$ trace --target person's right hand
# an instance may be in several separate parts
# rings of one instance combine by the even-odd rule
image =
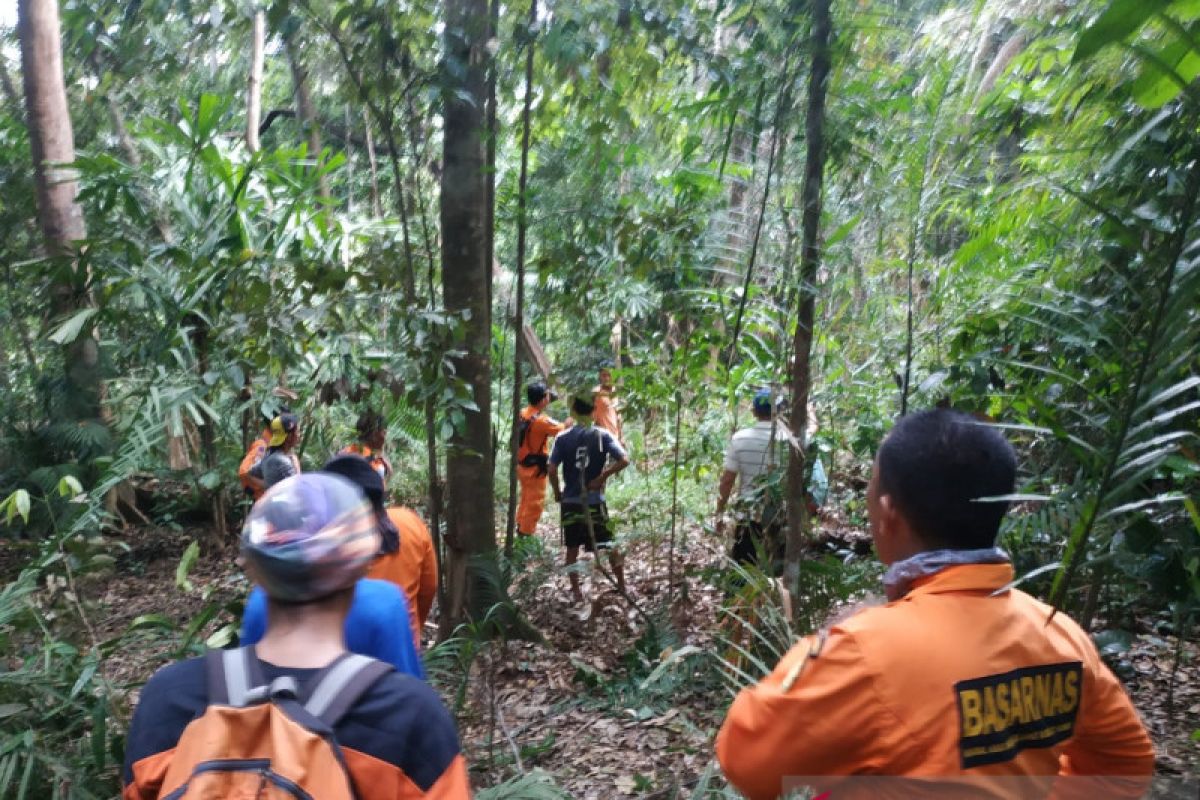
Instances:
[[[726,526],[726,522],[723,515],[718,515],[715,526],[715,531],[718,536],[723,536],[725,532]]]

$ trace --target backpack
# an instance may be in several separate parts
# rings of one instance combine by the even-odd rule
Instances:
[[[537,467],[539,477],[548,473],[548,455],[541,453],[528,453],[517,463],[525,467]],[[518,450],[525,446],[529,431],[533,423],[540,415],[540,411],[527,418],[520,418],[518,425]]]
[[[197,800],[201,798],[223,798],[355,800],[358,796],[333,733],[334,726],[378,680],[393,669],[391,665],[360,655],[344,654],[317,674],[302,699],[295,679],[285,675],[267,685],[252,646],[231,650],[209,651],[205,660],[209,702],[204,714],[188,724],[175,749],[163,783],[163,800]]]

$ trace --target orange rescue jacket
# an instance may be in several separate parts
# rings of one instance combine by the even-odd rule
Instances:
[[[763,682],[738,694],[717,737],[717,756],[729,780],[753,800],[772,798],[803,784],[829,790],[831,798],[888,795],[888,783],[835,782],[829,776],[899,776],[929,778],[944,790],[954,781],[973,797],[1078,796],[1139,796],[1154,768],[1152,743],[1122,686],[1101,660],[1089,636],[1073,620],[1018,590],[999,591],[1014,578],[1009,564],[957,565],[918,580],[904,598],[860,613],[795,645]],[[1110,776],[1090,784],[1064,781],[1033,776]],[[895,796],[925,795],[910,785],[896,790]]]
[[[239,466],[238,474],[239,480],[245,491],[256,501],[265,491],[251,480],[250,472],[264,456],[270,445],[271,435],[270,428],[264,430],[261,436],[252,442]]]
[[[624,446],[624,443],[620,420],[617,408],[617,403],[610,392],[598,386],[594,389],[594,409],[592,417],[594,424],[608,431]]]
[[[388,516],[399,531],[400,546],[396,552],[377,557],[369,569],[367,577],[389,581],[405,592],[409,601],[410,612],[409,617],[416,649],[421,650],[421,633],[437,593],[438,581],[438,566],[431,536],[427,526],[416,513],[406,507],[393,507],[388,509]]]
[[[547,456],[549,451],[549,440],[567,428],[543,413],[533,406],[528,406],[520,412],[521,421],[528,421],[528,428],[518,447],[517,459],[519,465],[530,455],[538,455]],[[518,471],[525,472],[538,472],[537,467],[529,466],[520,466]],[[540,476],[544,477],[545,473],[541,471]]]
[[[390,478],[393,470],[390,461],[379,451],[373,449],[362,443],[355,443],[345,447],[340,451],[339,455],[351,454],[360,456],[368,460],[373,468],[378,472],[385,482]]]

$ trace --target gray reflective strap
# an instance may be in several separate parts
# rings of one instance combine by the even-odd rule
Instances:
[[[246,695],[246,705],[264,702],[269,700],[286,699],[295,699],[299,693],[298,685],[292,676],[282,676],[273,681],[270,685],[263,685],[250,689]]]
[[[251,655],[248,647],[222,651],[222,656],[227,700],[230,706],[241,707],[247,705],[249,688],[249,672],[247,660]]]
[[[351,654],[335,664],[315,688],[303,708],[314,716],[321,718],[347,686],[349,686],[358,674],[375,660],[363,655]]]

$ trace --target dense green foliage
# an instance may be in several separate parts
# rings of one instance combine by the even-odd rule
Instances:
[[[462,348],[462,318],[444,312],[440,295],[438,218],[442,91],[456,65],[442,62],[442,6],[429,0],[275,0],[270,4],[260,152],[244,144],[251,8],[242,2],[109,1],[62,4],[64,62],[88,239],[79,248],[95,303],[56,317],[47,299],[66,279],[63,261],[43,255],[19,79],[0,112],[0,509],[21,564],[2,576],[0,640],[10,662],[0,677],[0,797],[109,796],[125,710],[100,664],[122,641],[96,642],[73,582],[110,569],[125,501],[154,478],[173,490],[143,511],[155,524],[238,522],[237,461],[286,386],[296,392],[306,438],[300,455],[311,468],[352,438],[356,413],[371,406],[387,413],[398,472],[392,491],[413,506],[426,504],[426,402],[437,409],[429,439],[440,448],[476,405],[452,361]],[[1005,424],[1022,451],[1019,504],[1004,537],[1030,587],[1100,627],[1129,632],[1152,617],[1160,630],[1186,636],[1200,608],[1200,208],[1200,2],[1097,0],[1067,4],[1025,0],[837,1],[812,379],[818,450],[836,481],[831,506],[856,526],[866,521],[861,489],[871,453],[901,408],[950,403]],[[635,536],[659,537],[708,524],[720,452],[752,388],[789,384],[797,299],[809,7],[803,0],[543,2],[534,31],[527,28],[527,3],[499,4],[494,41],[496,90],[493,397],[511,393],[520,122],[526,48],[535,47],[525,319],[539,335],[562,386],[588,387],[601,360],[615,359],[638,476],[613,492]],[[99,420],[73,414],[62,347],[93,327],[100,333],[105,413]],[[813,617],[859,590],[862,566],[813,561]],[[324,149],[316,154],[294,109],[287,46],[302,54]],[[497,507],[507,495],[507,403],[494,402]],[[789,632],[787,620],[748,659],[743,679],[760,670]],[[4,74],[18,75],[17,35],[4,32]],[[648,679],[645,663],[629,672],[631,687]]]

